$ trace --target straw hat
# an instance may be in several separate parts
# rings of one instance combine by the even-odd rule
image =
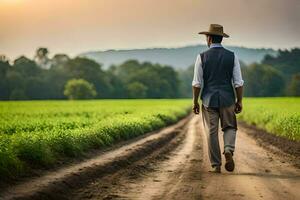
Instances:
[[[230,36],[228,35],[227,34],[223,32],[223,26],[218,24],[210,24],[209,29],[210,30],[206,31],[199,32],[199,34],[212,35],[217,35],[222,36],[227,38]]]

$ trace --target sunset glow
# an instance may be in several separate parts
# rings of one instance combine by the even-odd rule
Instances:
[[[0,24],[1,28],[0,37],[0,52],[12,57],[24,54],[32,56],[35,49],[40,46],[47,46],[53,52],[65,52],[75,55],[82,52],[92,50],[140,48],[151,47],[171,47],[192,44],[204,43],[205,39],[196,33],[201,30],[206,30],[210,23],[219,23],[224,25],[226,32],[231,35],[230,39],[224,40],[225,44],[254,47],[288,48],[299,45],[300,28],[298,24],[300,20],[300,0],[289,0],[287,4],[285,0],[246,1],[242,0],[220,1],[217,6],[214,2],[206,0],[97,0],[0,0]]]
[[[16,4],[21,3],[25,0],[0,0],[0,3],[3,4]]]

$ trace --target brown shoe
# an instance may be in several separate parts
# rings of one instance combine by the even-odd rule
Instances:
[[[226,161],[225,165],[225,169],[230,172],[232,172],[234,170],[235,166],[232,154],[231,152],[226,152],[224,153]]]
[[[221,173],[221,166],[214,166],[214,168],[213,166],[211,170],[209,170],[209,172],[214,173]]]

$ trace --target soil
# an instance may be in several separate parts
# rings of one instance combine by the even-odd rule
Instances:
[[[241,121],[240,123],[239,121],[239,126],[242,130],[242,131],[246,133],[257,141],[258,145],[262,146],[263,147],[269,151],[271,151],[276,154],[282,156],[285,160],[289,159],[289,162],[293,163],[297,168],[300,168],[300,141],[293,141],[283,137],[277,136],[273,134],[269,133],[262,129],[258,128],[254,125],[250,125],[243,121]]]
[[[127,143],[83,161],[49,172],[44,175],[25,182],[19,183],[2,191],[0,195],[0,199],[124,199],[139,199],[143,200],[152,199],[177,199],[181,200],[206,199],[300,199],[300,169],[296,161],[299,156],[296,151],[288,151],[278,145],[274,145],[271,137],[264,140],[255,135],[256,129],[240,122],[238,132],[234,157],[236,165],[234,172],[227,172],[222,166],[222,174],[209,173],[210,165],[207,152],[206,136],[203,130],[201,116],[197,115],[191,115],[176,124]],[[220,133],[220,142],[222,145],[222,133]]]

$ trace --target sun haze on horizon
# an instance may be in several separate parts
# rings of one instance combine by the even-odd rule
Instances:
[[[205,43],[205,38],[196,34],[201,30],[207,30],[209,23],[218,23],[223,25],[225,30],[231,37],[225,40],[224,44],[251,47],[289,48],[300,46],[300,29],[299,25],[300,17],[300,1],[294,0],[269,0],[262,1],[258,0],[249,1],[243,0],[236,0],[222,1],[217,3],[206,0],[117,0],[45,0],[41,1],[35,0],[0,0],[0,53],[12,58],[24,54],[31,57],[38,46],[48,47],[51,53],[64,53],[75,55],[86,51],[112,49],[120,49],[181,46],[192,44]]]

